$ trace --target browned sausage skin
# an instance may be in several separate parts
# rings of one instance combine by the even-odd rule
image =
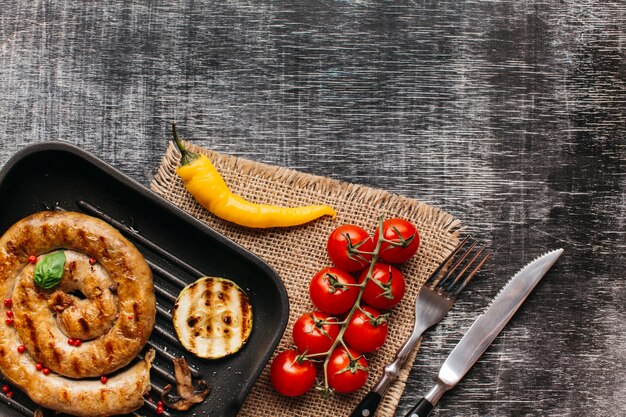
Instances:
[[[114,372],[130,363],[142,350],[154,326],[156,309],[151,271],[139,251],[115,229],[99,219],[73,212],[40,212],[17,222],[0,239],[0,298],[12,298],[15,325],[0,325],[0,370],[11,382],[21,388],[36,402],[46,407],[76,415],[95,416],[127,413],[143,405],[143,395],[149,388],[149,370],[153,354],[146,355],[146,359],[110,378],[106,384],[101,384],[99,379],[77,380],[71,378],[97,377]],[[64,248],[66,255],[65,271],[60,284],[51,290],[42,290],[33,281],[34,265],[27,263],[30,255],[40,256]],[[34,369],[37,361],[57,373],[46,376]],[[69,346],[68,338],[81,339],[81,346]],[[16,351],[21,343],[27,348],[22,355]]]

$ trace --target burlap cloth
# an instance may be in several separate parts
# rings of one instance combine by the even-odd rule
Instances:
[[[262,258],[277,271],[285,285],[290,301],[290,314],[288,326],[276,353],[293,346],[291,328],[300,315],[313,309],[308,293],[308,282],[318,270],[331,265],[325,249],[327,237],[334,228],[345,223],[353,223],[373,232],[379,215],[402,217],[411,221],[418,227],[422,241],[417,256],[400,267],[407,280],[407,290],[404,300],[390,314],[388,342],[376,353],[368,355],[370,374],[367,385],[364,389],[349,395],[335,395],[328,398],[315,391],[294,399],[283,397],[274,391],[269,380],[269,364],[265,368],[249,395],[239,415],[245,417],[304,416],[319,417],[334,417],[347,416],[381,375],[384,365],[391,360],[399,347],[409,336],[413,323],[413,305],[419,289],[427,277],[454,247],[457,241],[460,222],[441,210],[422,203],[383,191],[220,154],[196,147],[188,143],[190,150],[207,154],[233,192],[251,201],[289,206],[324,203],[333,206],[338,212],[336,220],[326,217],[304,226],[280,229],[252,230],[233,225],[215,217],[198,204],[185,189],[175,171],[179,163],[179,154],[173,145],[169,147],[151,185],[154,191]],[[377,415],[391,417],[396,409],[417,350],[417,348],[382,402]]]

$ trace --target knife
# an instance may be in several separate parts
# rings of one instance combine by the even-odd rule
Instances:
[[[509,321],[541,279],[563,253],[563,249],[558,249],[547,253],[529,263],[513,276],[493,300],[485,312],[479,316],[447,358],[440,370],[434,386],[404,417],[427,417],[445,392],[454,387],[464,376],[485,351]]]

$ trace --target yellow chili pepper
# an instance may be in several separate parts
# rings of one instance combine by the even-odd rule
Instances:
[[[254,228],[285,227],[299,225],[309,222],[325,215],[334,217],[337,213],[328,205],[313,205],[294,207],[283,207],[265,204],[258,204],[252,203],[231,192],[224,180],[209,159],[203,154],[191,152],[186,149],[177,135],[175,123],[172,123],[172,130],[174,139],[181,153],[181,165],[176,171],[182,179],[186,188],[200,204],[216,216],[239,225]]]

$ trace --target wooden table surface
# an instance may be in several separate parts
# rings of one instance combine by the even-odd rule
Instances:
[[[625,203],[626,4],[622,1],[356,1],[257,2],[197,1],[107,2],[4,0],[0,14],[0,165],[25,146],[41,141],[62,140],[80,145],[147,186],[167,145],[169,120],[177,120],[184,137],[213,150],[392,191],[441,207],[462,219],[470,231],[497,249],[494,257],[444,321],[425,338],[397,415],[402,416],[429,387],[446,355],[511,274],[536,255],[561,246],[566,253],[459,386],[445,396],[433,416],[626,416],[626,358]]]

